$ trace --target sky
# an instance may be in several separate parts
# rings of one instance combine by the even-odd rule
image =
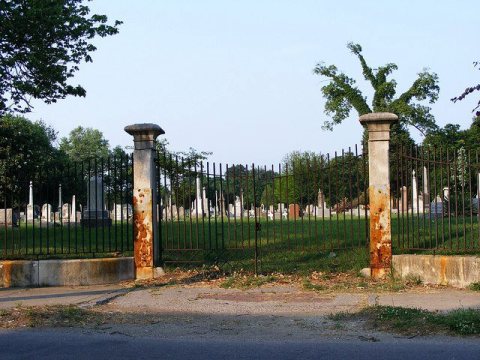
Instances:
[[[439,75],[440,95],[438,101],[431,106],[438,125],[457,122],[464,129],[470,127],[472,111],[480,95],[474,94],[455,104],[449,100],[462,92],[464,88],[480,82],[479,71],[473,67],[473,61],[480,60],[478,49],[478,1],[410,0],[397,1],[253,0],[236,1],[232,0],[95,0],[88,3],[93,13],[105,14],[112,20],[124,21],[117,36],[94,40],[98,49],[93,55],[93,63],[83,64],[71,84],[80,84],[88,91],[85,98],[71,97],[50,105],[35,100],[35,109],[26,116],[32,120],[42,120],[56,129],[62,137],[78,126],[100,129],[111,146],[132,146],[132,137],[123,131],[126,125],[137,123],[155,123],[162,127],[173,151],[181,151],[192,147],[198,150],[213,152],[208,160],[216,163],[268,165],[277,164],[291,151],[313,151],[319,153],[330,153],[351,147],[360,142],[363,129],[355,112],[333,131],[322,130],[322,125],[327,118],[320,88],[328,82],[312,72],[317,63],[335,64],[340,70],[357,80],[357,85],[371,101],[370,85],[364,81],[358,60],[345,46],[350,42],[361,44],[367,63],[374,68],[393,62],[400,68],[391,75],[398,83],[398,93],[406,90],[425,67]],[[421,135],[412,131],[417,142],[422,140]]]

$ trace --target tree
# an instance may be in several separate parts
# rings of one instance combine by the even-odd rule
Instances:
[[[203,161],[213,153],[205,151],[198,151],[191,147],[186,151],[173,151],[168,148],[169,144],[167,139],[163,138],[156,143],[157,157],[157,163],[159,168],[161,196],[172,195],[172,200],[177,204],[189,209],[191,202],[195,199],[196,191],[196,178],[198,174],[201,178],[203,183],[207,183],[205,174],[202,174],[202,167]],[[164,186],[167,182],[167,187]]]
[[[108,157],[109,153],[109,145],[108,140],[105,139],[102,132],[96,129],[89,128],[85,128],[79,126],[70,132],[69,136],[61,139],[60,145],[59,149],[67,154],[71,161],[86,161],[96,159],[104,159]]]
[[[365,165],[362,158],[354,154],[350,149],[332,157],[310,152],[303,152],[295,151],[286,155],[284,159],[282,172],[275,178],[274,191],[275,199],[283,203],[298,203],[303,207],[310,204],[317,204],[319,189],[323,192],[327,205],[332,206],[346,200],[348,204],[358,203],[363,193],[365,181]]]
[[[466,96],[474,92],[475,91],[480,91],[480,83],[476,85],[469,87],[467,87],[462,94],[457,97],[452,98],[451,101],[455,102],[463,100]],[[475,111],[480,108],[480,100],[479,100],[476,107],[471,111],[473,112],[477,111],[476,112],[476,117],[480,117],[480,110]],[[475,68],[476,67],[480,64],[480,62],[477,61],[473,63]]]
[[[316,204],[320,181],[319,173],[325,163],[325,156],[309,151],[302,152],[298,151],[294,151],[284,156],[283,161],[282,171],[275,185],[275,193],[280,202],[289,203],[297,203],[305,205],[310,204]]]
[[[71,85],[69,81],[79,69],[80,62],[92,62],[91,53],[97,49],[91,41],[97,36],[104,37],[118,33],[119,20],[108,26],[106,15],[90,15],[89,7],[83,4],[83,0],[0,0],[0,115],[11,112],[27,112],[32,109],[31,98],[40,99],[48,103],[53,103],[69,95],[78,96],[86,96],[86,90],[80,85]]]
[[[17,206],[28,201],[28,187],[29,181],[34,181],[36,190],[48,186],[48,182],[59,184],[56,179],[57,173],[56,169],[60,168],[64,159],[61,153],[52,145],[56,138],[56,131],[41,121],[32,122],[23,117],[7,115],[0,120],[0,207],[4,207],[4,201],[10,206]],[[46,194],[47,190],[42,192]],[[52,189],[49,193],[53,193]]]
[[[396,64],[390,63],[375,69],[368,66],[362,54],[362,47],[357,44],[349,43],[347,46],[360,62],[365,80],[369,81],[373,88],[374,93],[371,105],[367,104],[367,99],[355,85],[356,81],[338,70],[336,66],[319,63],[314,69],[314,73],[325,77],[330,80],[328,84],[322,87],[322,93],[326,99],[325,108],[325,113],[333,118],[324,122],[324,129],[332,130],[333,126],[340,123],[348,117],[352,108],[356,110],[359,116],[370,112],[392,112],[399,116],[399,124],[393,127],[393,142],[411,142],[406,126],[413,126],[424,134],[437,128],[434,117],[430,112],[430,107],[417,103],[426,100],[431,104],[438,99],[439,88],[437,75],[424,70],[418,74],[418,78],[412,84],[409,89],[395,99],[397,81],[388,79],[389,75],[398,68]]]
[[[425,138],[423,142],[423,147],[451,150],[459,150],[463,148],[468,151],[476,151],[478,148],[478,139],[480,136],[480,117],[473,117],[471,126],[465,130],[461,130],[459,124],[447,124],[443,127],[429,133]]]

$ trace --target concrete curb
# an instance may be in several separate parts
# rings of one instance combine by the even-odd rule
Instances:
[[[0,261],[0,287],[26,287],[49,286],[74,286],[107,284],[134,279],[134,261],[132,257],[126,257],[123,258],[81,259],[55,260],[38,260],[30,261],[22,260]]]
[[[431,284],[448,285],[463,288],[469,286],[470,284],[480,282],[480,257],[472,256],[450,256],[428,255],[393,255],[392,267],[395,273],[403,278],[417,278],[426,284]]]

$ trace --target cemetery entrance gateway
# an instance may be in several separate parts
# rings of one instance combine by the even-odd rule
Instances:
[[[266,272],[282,270],[287,262],[290,269],[297,264],[319,261],[334,257],[341,251],[360,252],[364,257],[368,240],[368,210],[367,206],[368,164],[357,146],[332,155],[314,156],[278,166],[262,167],[256,165],[203,163],[187,164],[185,159],[168,157],[163,153],[157,153],[157,177],[159,229],[161,245],[161,262],[167,264],[217,264]]]

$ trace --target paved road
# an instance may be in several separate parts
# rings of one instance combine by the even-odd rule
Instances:
[[[397,339],[375,342],[356,340],[344,340],[326,339],[306,342],[292,341],[287,342],[277,341],[260,342],[252,341],[204,341],[135,337],[118,334],[106,334],[76,329],[64,329],[60,330],[30,330],[0,331],[1,359],[113,359],[152,359],[150,358],[191,360],[214,359],[367,359],[422,359],[480,359],[480,341],[476,340],[467,340],[459,338]]]

